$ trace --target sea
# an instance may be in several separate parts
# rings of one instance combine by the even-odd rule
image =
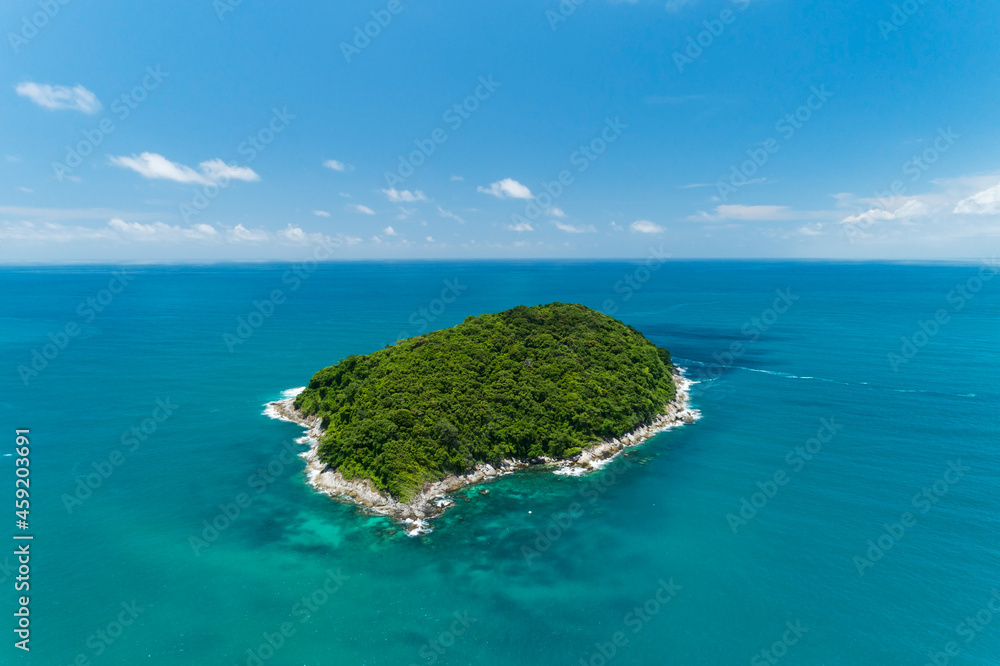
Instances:
[[[1000,664],[1000,265],[993,260],[951,264],[677,261],[652,256],[636,262],[358,262],[184,266],[4,267],[3,284],[0,467],[0,617],[0,663],[48,666],[130,665],[579,665],[746,664],[966,666]],[[555,301],[581,303],[624,321],[670,352],[691,381],[699,421],[657,435],[599,471],[576,478],[539,466],[454,494],[455,506],[432,523],[432,532],[412,537],[389,520],[315,493],[303,479],[301,427],[265,416],[265,406],[347,355],[370,353],[400,339],[459,324],[469,316]],[[16,479],[27,478],[25,503],[17,516]]]

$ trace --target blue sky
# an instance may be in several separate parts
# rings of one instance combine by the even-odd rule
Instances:
[[[336,258],[640,258],[659,251],[674,257],[976,259],[994,253],[1000,239],[999,7],[995,3],[723,1],[694,0],[465,3],[383,0],[348,3],[184,0],[160,4],[83,0],[16,0],[0,9],[0,119],[0,262],[301,260],[323,246]]]

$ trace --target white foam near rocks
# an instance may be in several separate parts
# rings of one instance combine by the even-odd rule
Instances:
[[[677,367],[677,373],[673,376],[676,388],[676,396],[674,401],[666,406],[665,412],[654,419],[652,423],[640,427],[619,437],[603,441],[588,448],[571,461],[560,461],[553,473],[564,476],[582,476],[588,472],[598,470],[606,466],[625,449],[642,444],[658,433],[695,422],[701,418],[701,411],[690,408],[690,387],[695,383],[684,376],[684,370]]]
[[[479,464],[471,471],[461,475],[450,475],[439,481],[428,484],[407,504],[380,492],[369,479],[347,479],[337,470],[322,462],[319,457],[319,443],[323,433],[320,418],[303,414],[294,408],[294,399],[305,387],[283,391],[284,399],[267,404],[263,413],[270,418],[297,423],[306,429],[306,434],[295,441],[310,448],[299,455],[306,463],[304,472],[308,483],[316,490],[332,498],[351,501],[363,506],[373,513],[392,517],[402,524],[410,537],[430,532],[432,528],[429,521],[456,503],[447,496],[458,489],[512,473],[529,465],[525,460],[502,460],[497,467],[487,464]],[[702,417],[698,410],[690,408],[689,389],[693,382],[684,377],[682,368],[674,377],[677,392],[675,401],[665,406],[665,411],[650,423],[620,437],[604,441],[589,447],[569,462],[542,458],[542,462],[555,464],[554,474],[576,477],[604,467],[626,448],[640,444],[659,432],[692,423]]]

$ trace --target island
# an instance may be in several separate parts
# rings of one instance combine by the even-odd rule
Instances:
[[[688,382],[672,362],[670,352],[655,345],[631,326],[579,304],[554,303],[468,317],[459,325],[408,339],[366,355],[353,355],[317,372],[297,395],[269,404],[268,413],[307,427],[306,477],[312,487],[332,497],[353,501],[373,512],[395,518],[415,534],[428,529],[427,522],[453,504],[447,494],[532,465],[556,463],[559,472],[577,475],[598,467],[625,448],[642,442],[656,432],[696,420],[698,412],[689,408]]]

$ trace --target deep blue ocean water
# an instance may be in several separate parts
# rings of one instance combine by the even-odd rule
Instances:
[[[984,266],[728,262],[604,263],[485,263],[359,263],[313,266],[131,267],[122,282],[111,267],[2,269],[2,454],[13,453],[15,427],[31,430],[31,655],[14,649],[13,540],[0,551],[2,663],[63,664],[402,664],[909,664],[951,664],[1000,664],[1000,599],[1000,461],[997,439],[1000,411],[1000,281]],[[262,416],[263,405],[346,355],[373,351],[398,338],[457,324],[470,315],[553,301],[579,302],[615,315],[670,351],[692,378],[701,421],[657,436],[620,463],[585,478],[563,478],[538,468],[494,482],[485,497],[472,490],[424,536],[410,539],[388,522],[317,495],[302,480],[300,461],[287,453],[302,429]],[[14,535],[14,457],[0,457],[0,517]]]

